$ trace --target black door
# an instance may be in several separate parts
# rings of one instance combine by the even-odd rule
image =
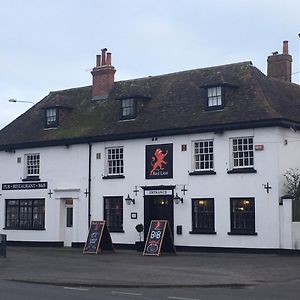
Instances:
[[[174,221],[173,212],[173,196],[171,195],[167,195],[163,196],[145,196],[144,199],[145,203],[144,208],[145,206],[144,223],[144,232],[145,240],[146,240],[149,227],[151,220],[165,220],[169,221],[170,226],[172,235],[173,237],[173,225]]]

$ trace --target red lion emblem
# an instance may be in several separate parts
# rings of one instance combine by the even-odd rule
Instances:
[[[152,163],[151,161],[152,168],[150,172],[150,174],[151,176],[156,169],[164,170],[164,166],[168,163],[163,159],[167,156],[168,152],[168,150],[164,151],[166,152],[164,154],[160,148],[157,148],[155,151],[154,156],[152,158]]]

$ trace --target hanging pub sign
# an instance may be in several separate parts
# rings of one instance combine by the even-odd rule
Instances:
[[[94,254],[98,254],[101,250],[109,250],[113,251],[114,250],[110,233],[107,227],[106,221],[92,221],[91,224],[88,235],[83,252],[84,253]]]
[[[176,254],[176,252],[169,224],[170,223],[166,220],[152,220],[150,224],[147,236],[147,241],[146,239],[143,255],[145,256],[149,255],[150,256],[158,256],[163,252],[173,253]]]
[[[159,144],[157,145],[146,145],[146,164],[145,168],[146,172],[146,179],[154,179],[173,178],[173,144]]]

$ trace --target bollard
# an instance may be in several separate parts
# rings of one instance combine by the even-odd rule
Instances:
[[[0,234],[0,257],[2,257],[6,258],[6,237],[8,237],[4,234]]]

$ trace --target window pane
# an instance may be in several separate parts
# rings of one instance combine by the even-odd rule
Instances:
[[[231,230],[232,232],[241,233],[254,233],[255,231],[255,212],[254,199],[252,198],[232,198],[230,199],[231,203]]]
[[[104,218],[107,222],[107,224],[110,229],[121,230],[123,229],[123,197],[104,197],[104,209],[105,207],[104,214]]]
[[[213,168],[213,140],[207,140],[203,141],[198,141],[194,142],[194,169],[199,171],[212,170]]]
[[[45,199],[34,200],[30,199],[24,200],[6,200],[6,227],[14,229],[44,229],[45,221]]]
[[[214,232],[214,199],[192,199],[192,230],[196,232]]]
[[[123,147],[116,147],[114,148],[108,148],[106,149],[107,153],[107,175],[122,175],[124,170],[123,169],[124,164],[123,157]]]
[[[253,165],[254,160],[253,159],[254,155],[253,146],[253,139],[252,137],[248,137],[246,138],[238,138],[232,139],[232,148],[233,166],[236,167],[242,167],[240,168],[247,167],[252,167]],[[248,158],[250,157],[251,159]]]

